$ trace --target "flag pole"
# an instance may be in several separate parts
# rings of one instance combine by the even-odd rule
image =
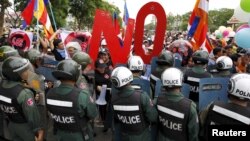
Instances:
[[[49,4],[49,6],[52,18],[55,28],[56,32],[57,30],[57,28],[54,16],[52,9],[51,3],[50,0],[48,0]]]
[[[37,17],[37,26],[36,24],[37,28],[36,26],[37,30],[37,40],[36,49],[39,50],[39,37],[40,39],[39,32],[39,19]],[[40,10],[39,9],[39,0],[37,0],[37,7],[36,11]]]

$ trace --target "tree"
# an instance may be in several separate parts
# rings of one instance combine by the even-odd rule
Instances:
[[[170,31],[174,29],[174,15],[171,13],[170,12],[167,16],[167,30]]]
[[[214,32],[217,28],[218,30],[218,27],[224,25],[222,26],[227,26],[227,21],[233,16],[234,10],[232,9],[223,8],[218,10],[213,10],[209,11],[209,18],[208,20],[209,24],[209,28],[210,32]]]
[[[190,16],[191,16],[191,11],[189,12],[185,13],[187,14],[182,15],[182,19],[180,27],[182,31],[186,31],[187,29],[188,24]]]
[[[56,24],[57,24],[57,27],[64,27],[66,24],[66,19],[68,15],[68,13],[70,6],[69,7],[70,2],[69,1],[71,0],[50,0],[53,11],[54,16]],[[51,20],[51,24],[52,22],[53,27],[55,27],[53,22],[52,19],[51,13],[48,6],[47,5],[47,10],[51,18],[50,18]]]
[[[0,35],[4,34],[3,33],[3,29],[4,21],[5,11],[7,8],[7,7],[11,6],[11,2],[10,4],[9,0],[1,0],[0,3]]]
[[[70,3],[70,8],[69,12],[75,17],[78,27],[79,31],[80,29],[84,29],[86,26],[89,30],[90,26],[91,28],[93,23],[95,11],[97,9],[102,9],[108,11],[113,14],[115,11],[118,16],[120,12],[118,8],[115,6],[104,1],[100,0],[72,0]],[[122,20],[120,19],[119,19],[120,21]]]

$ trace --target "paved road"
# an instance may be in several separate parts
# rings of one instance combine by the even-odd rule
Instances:
[[[94,141],[112,141],[112,133],[110,129],[106,132],[104,133],[102,132],[103,128],[99,127],[95,127],[95,129],[94,129],[96,133],[96,138],[95,136]]]

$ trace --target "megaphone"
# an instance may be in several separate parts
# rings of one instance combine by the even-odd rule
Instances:
[[[102,87],[101,92],[99,97],[96,101],[96,104],[99,105],[106,105],[107,103],[106,99],[105,99],[107,87],[107,85],[102,85]]]

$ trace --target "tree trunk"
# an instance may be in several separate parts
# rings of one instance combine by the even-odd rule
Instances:
[[[3,33],[4,17],[4,14],[5,8],[3,4],[2,7],[0,11],[0,35],[4,34]]]

